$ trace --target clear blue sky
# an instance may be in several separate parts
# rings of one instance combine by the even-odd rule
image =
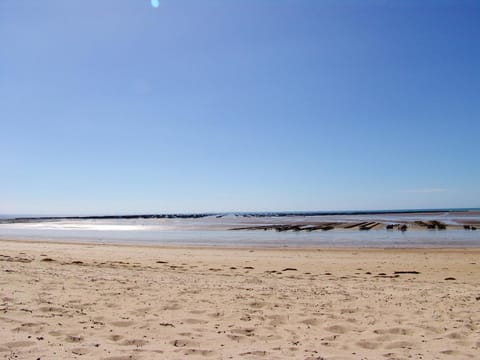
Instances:
[[[480,1],[408,0],[162,0],[156,10],[148,0],[0,0],[0,214],[81,214],[221,211],[377,209],[461,207],[480,207]]]

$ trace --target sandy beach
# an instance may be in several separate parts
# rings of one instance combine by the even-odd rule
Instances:
[[[182,359],[189,358],[240,359],[476,359],[480,349],[480,249],[277,249],[187,248],[0,241],[0,359]]]

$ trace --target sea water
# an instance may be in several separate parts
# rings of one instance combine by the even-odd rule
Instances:
[[[454,230],[409,230],[405,232],[384,229],[364,231],[356,229],[339,229],[328,231],[317,231],[305,232],[262,230],[229,230],[233,228],[262,225],[314,223],[319,221],[324,222],[348,222],[371,221],[396,222],[422,220],[438,220],[453,226],[461,221],[478,221],[478,213],[462,215],[459,221],[458,214],[432,214],[337,215],[313,217],[260,217],[225,216],[220,218],[213,216],[195,219],[113,219],[43,220],[23,222],[5,222],[0,224],[0,239],[15,240],[72,241],[103,243],[174,245],[268,247],[384,247],[388,248],[409,247],[480,247],[480,231]]]

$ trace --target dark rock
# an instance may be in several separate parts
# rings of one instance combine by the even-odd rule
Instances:
[[[334,228],[334,226],[328,225],[329,226],[325,226],[321,228],[323,231],[327,231],[335,229]]]

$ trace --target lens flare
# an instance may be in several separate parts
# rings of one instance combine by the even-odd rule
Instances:
[[[159,0],[151,0],[151,4],[154,8],[158,8],[159,6]]]

